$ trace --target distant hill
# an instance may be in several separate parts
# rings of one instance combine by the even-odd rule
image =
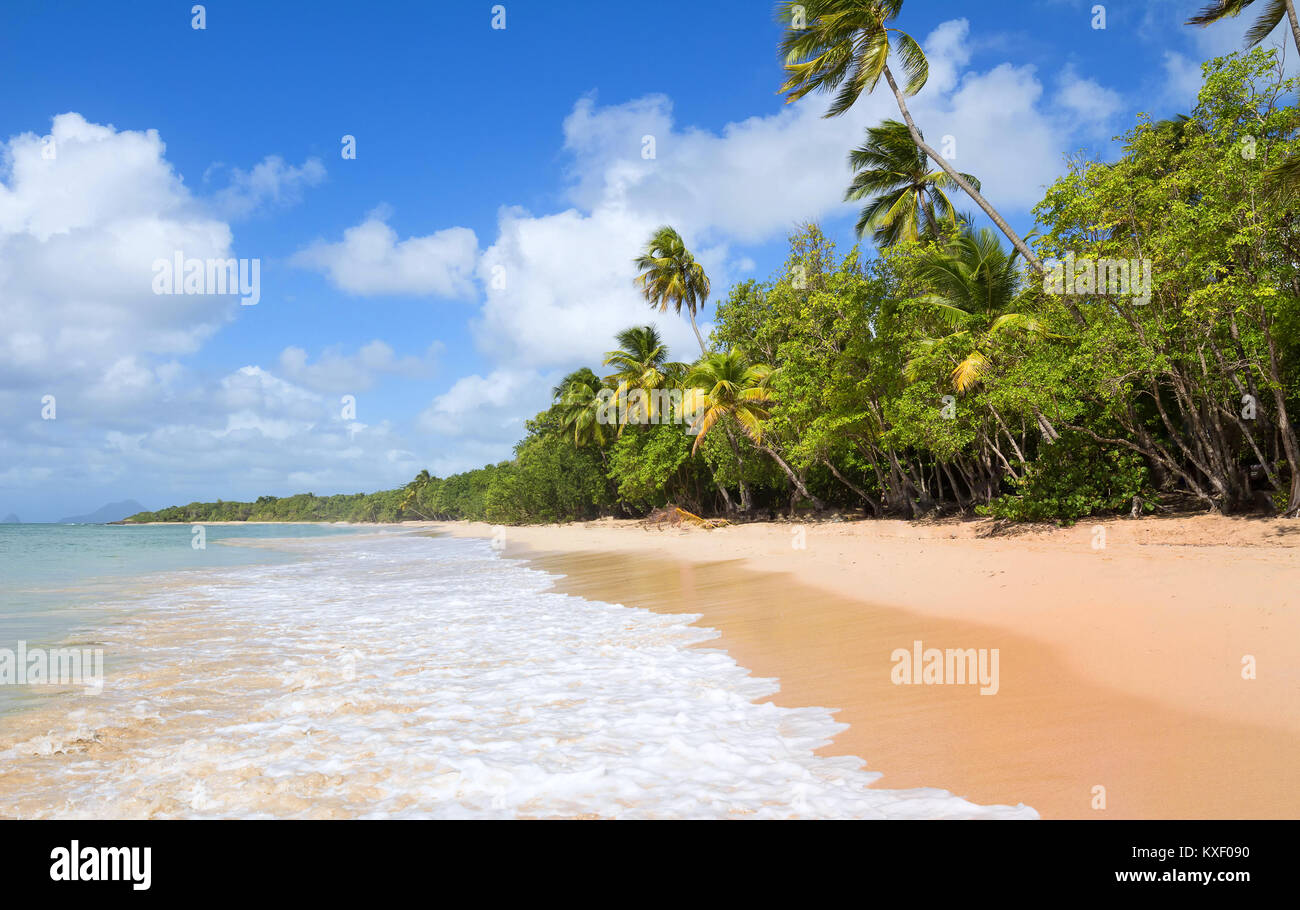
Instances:
[[[127,517],[144,511],[144,507],[134,500],[128,500],[120,502],[107,504],[92,513],[85,515],[62,518],[59,523],[98,524],[119,521]]]
[[[20,518],[16,514],[10,513],[3,518],[0,523],[9,524],[21,524],[22,522]]]

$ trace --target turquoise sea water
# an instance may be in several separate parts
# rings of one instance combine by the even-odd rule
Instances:
[[[358,528],[293,524],[204,526],[205,547],[196,549],[191,525],[116,526],[112,525],[0,524],[0,649],[17,650],[19,640],[29,648],[60,646],[75,638],[80,644],[93,643],[95,630],[102,617],[101,601],[117,598],[123,591],[148,582],[140,577],[156,573],[290,561],[292,555],[264,547],[231,545],[224,542],[326,536],[357,533]],[[29,703],[34,693],[27,686],[0,686],[0,714]]]

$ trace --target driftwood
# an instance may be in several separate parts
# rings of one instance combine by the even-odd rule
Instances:
[[[644,519],[643,526],[647,528],[653,527],[662,530],[666,527],[673,527],[694,526],[706,529],[713,529],[726,526],[731,523],[724,519],[706,519],[671,504],[663,508],[654,511]]]

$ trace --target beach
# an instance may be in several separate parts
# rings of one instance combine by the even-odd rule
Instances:
[[[1047,818],[1283,818],[1300,813],[1300,777],[1294,757],[1300,747],[1300,528],[1292,521],[1200,517],[1109,521],[991,536],[988,522],[897,522],[757,523],[713,530],[653,529],[633,520],[501,529],[474,523],[430,524],[444,534],[497,538],[509,554],[560,576],[559,591],[663,612],[700,614],[699,624],[722,631],[718,645],[755,675],[780,680],[777,705],[836,708],[836,720],[850,725],[821,754],[861,756],[886,787],[938,786],[980,804],[1028,804]],[[990,696],[969,685],[907,685],[891,681],[891,654],[920,640],[924,647],[999,650],[1000,687]]]
[[[1300,811],[1300,640],[1295,589],[1300,538],[1291,522],[1205,517],[1001,531],[986,521],[761,523],[702,530],[617,520],[516,528],[467,522],[229,528],[194,552],[188,525],[86,529],[81,535],[105,535],[104,552],[145,543],[136,572],[93,586],[68,641],[103,649],[107,671],[101,691],[34,693],[35,706],[5,714],[0,733],[0,817],[551,818],[1287,818]],[[953,679],[953,654],[970,656],[970,674]],[[931,677],[928,654],[949,656]]]
[[[779,681],[757,675],[716,646],[717,634],[698,614],[674,615],[563,592],[564,578],[529,561],[503,555],[489,541],[456,538],[411,526],[355,526],[332,533],[302,525],[210,540],[197,558],[210,564],[116,576],[65,639],[35,641],[29,649],[77,645],[103,652],[104,673],[92,685],[30,686],[33,703],[0,714],[0,816],[19,818],[690,818],[1033,819],[1038,813],[1022,803],[980,805],[931,784],[894,788],[875,786],[881,774],[854,757],[819,753],[845,728],[825,706],[773,704]],[[191,552],[189,526],[85,529],[81,547],[102,536],[120,547],[133,541],[153,548],[139,565],[157,566],[174,549]]]

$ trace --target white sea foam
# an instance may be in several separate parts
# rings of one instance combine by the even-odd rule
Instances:
[[[0,815],[51,817],[695,817],[1034,818],[1029,807],[982,807],[935,789],[892,791],[868,788],[880,775],[863,770],[858,759],[813,754],[843,727],[823,708],[789,709],[755,701],[776,691],[775,681],[753,678],[722,651],[688,647],[718,634],[689,624],[694,619],[588,601],[550,591],[550,576],[496,555],[487,542],[404,536],[296,541],[303,560],[289,565],[233,568],[182,579],[136,599],[135,611],[106,631],[110,665],[103,695],[71,698],[57,714],[32,714],[0,733]]]

